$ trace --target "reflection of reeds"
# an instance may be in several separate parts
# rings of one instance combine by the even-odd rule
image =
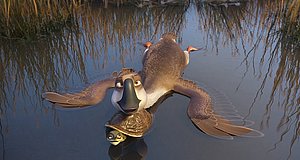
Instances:
[[[286,18],[289,19],[288,21],[293,23],[299,21],[300,17],[299,16],[300,12],[299,14],[300,10],[300,4],[299,0],[290,0],[286,1]]]
[[[289,1],[276,1],[279,3],[274,3],[274,1],[257,1],[253,3],[259,6],[256,10],[257,15],[256,22],[259,26],[257,43],[263,42],[264,49],[261,57],[257,57],[252,59],[248,59],[251,53],[255,57],[256,53],[255,48],[259,46],[254,46],[253,49],[248,52],[244,62],[252,61],[254,68],[257,67],[260,73],[258,77],[263,79],[261,86],[258,90],[252,106],[253,106],[257,98],[262,95],[266,84],[268,83],[268,79],[274,70],[276,71],[274,77],[272,91],[265,109],[264,118],[261,122],[262,126],[269,125],[269,120],[273,117],[271,113],[275,104],[275,99],[277,99],[277,105],[281,107],[282,111],[280,123],[277,126],[278,132],[281,132],[281,139],[274,145],[274,149],[276,149],[277,145],[285,139],[290,139],[290,145],[289,152],[291,157],[293,146],[299,137],[300,111],[299,103],[300,95],[299,91],[300,77],[300,63],[299,50],[300,46],[299,44],[300,40],[299,33],[300,28],[299,23],[300,23],[299,8],[300,2],[297,0],[291,0]],[[292,137],[284,137],[288,134],[292,134]],[[264,66],[268,67],[266,71],[263,70]],[[258,59],[260,63],[255,63],[256,59]]]
[[[291,157],[293,146],[299,137],[300,126],[300,101],[299,103],[300,95],[299,91],[300,79],[300,65],[299,48],[292,45],[288,42],[281,42],[280,45],[282,46],[281,49],[280,58],[276,73],[274,78],[273,83],[272,91],[265,109],[264,118],[261,125],[268,125],[271,117],[272,108],[275,102],[276,97],[278,100],[277,105],[282,109],[280,121],[277,126],[277,130],[281,133],[281,138],[274,145],[274,149],[285,139],[290,139],[289,157],[290,155]],[[292,137],[286,137],[287,134],[292,134]],[[272,62],[268,62],[270,67]],[[262,84],[264,87],[265,83]]]
[[[109,5],[109,4],[112,5],[118,6],[118,7],[122,5],[122,6],[127,5],[133,5],[137,7],[138,7],[153,6],[170,5],[181,5],[186,3],[190,3],[190,0],[102,0],[102,4],[103,2],[106,9]]]
[[[27,102],[29,98],[34,103],[40,103],[40,96],[42,91],[47,90],[54,90],[61,89],[61,85],[66,83],[74,78],[80,77],[81,81],[87,82],[86,67],[86,57],[91,57],[94,64],[105,68],[108,62],[114,61],[124,64],[128,56],[134,60],[133,56],[136,50],[136,44],[145,40],[151,40],[152,36],[156,34],[160,36],[163,32],[170,31],[180,31],[184,25],[185,21],[185,14],[186,6],[155,7],[146,9],[140,9],[135,7],[125,6],[121,8],[110,6],[106,9],[93,4],[94,5],[82,7],[73,26],[65,28],[62,32],[58,32],[49,38],[33,43],[7,41],[3,40],[0,44],[0,67],[1,71],[0,78],[0,105],[1,113],[4,114],[6,109],[18,105],[17,101],[22,100],[22,96]],[[119,57],[119,59],[112,59],[113,55]]]
[[[95,71],[91,74],[98,74],[101,69],[107,66],[112,67],[120,63],[125,65],[129,56],[132,61],[139,59],[134,56],[136,50],[136,44],[145,40],[150,40],[166,31],[180,31],[184,25],[185,21],[185,12],[186,6],[161,7],[149,9],[141,9],[125,6],[121,8],[109,7],[105,10],[101,5],[94,8],[87,6],[81,8],[82,12],[77,15],[72,27],[64,27],[63,32],[57,32],[50,37],[42,40],[29,43],[4,40],[0,42],[0,124],[1,134],[7,129],[8,125],[6,116],[10,111],[14,112],[23,111],[32,111],[49,114],[49,108],[43,106],[41,95],[45,90],[65,90],[69,82],[79,79],[85,83],[89,83],[88,75],[86,73],[88,64],[93,62]],[[52,113],[55,126],[59,124],[59,119],[55,111]],[[120,57],[114,60],[114,56]],[[87,56],[91,59],[87,61]]]
[[[126,6],[118,7],[110,4],[106,9],[96,4],[94,4],[84,9],[84,14],[80,18],[80,28],[84,28],[81,40],[85,43],[89,43],[83,53],[92,55],[95,59],[99,59],[99,55],[105,58],[102,65],[104,66],[109,56],[107,52],[116,52],[120,54],[119,59],[123,66],[126,54],[130,56],[135,54],[136,46],[139,43],[143,41],[143,39],[152,40],[157,35],[161,35],[162,33],[172,31],[178,33],[183,28],[185,21],[185,12],[187,7],[186,5],[145,8],[137,8],[130,6]]]
[[[22,39],[34,39],[48,36],[54,32],[63,30],[67,26],[72,24],[77,19],[83,3],[87,4],[93,0],[76,0],[70,1],[48,0],[4,0],[0,2],[0,36],[5,38]],[[181,6],[188,5],[190,1],[184,0],[153,1],[135,0],[116,0],[110,1],[104,0],[97,4],[104,5],[106,9],[112,6],[135,6],[139,7],[150,6],[162,6],[166,7],[166,5],[176,4],[173,6]],[[123,15],[124,21],[129,17],[124,17]],[[143,8],[143,10],[147,10],[147,8]],[[112,22],[112,18],[108,23]],[[117,9],[122,10],[121,7]]]
[[[210,3],[204,3],[200,1],[197,1],[196,6],[197,11],[199,20],[200,28],[204,30],[207,34],[207,39],[211,39],[217,50],[218,49],[218,45],[223,44],[223,45],[231,43],[233,47],[237,48],[236,47],[237,42],[240,40],[244,43],[244,41],[249,40],[249,41],[253,40],[252,33],[248,34],[250,30],[251,26],[252,18],[250,18],[248,14],[249,10],[249,3],[243,3],[239,6],[218,6],[210,5]],[[247,37],[250,35],[252,37]],[[225,39],[220,39],[222,37]],[[238,50],[235,51],[238,52]]]
[[[81,0],[66,1],[52,0],[0,0],[0,36],[8,38],[14,38],[29,39],[41,37],[48,35],[57,30],[61,30],[70,20],[75,12],[76,8],[81,4]]]
[[[284,98],[283,102],[280,106],[284,106],[287,113],[284,114],[283,119],[287,119],[285,117],[292,114],[287,114],[291,108],[293,111],[299,104],[298,100],[300,96],[298,92],[300,80],[299,79],[300,72],[299,71],[299,41],[295,40],[295,32],[291,31],[290,32],[290,28],[299,29],[299,25],[290,26],[292,24],[299,23],[300,21],[299,13],[297,12],[299,9],[298,5],[296,5],[294,0],[292,0],[282,4],[278,3],[267,2],[262,5],[269,10],[265,11],[261,17],[260,24],[261,24],[262,30],[266,30],[267,35],[265,41],[265,48],[270,47],[270,50],[264,49],[265,52],[260,59],[260,66],[267,62],[269,67],[267,72],[264,77],[266,78],[270,72],[276,58],[274,57],[280,57],[280,62],[274,79],[274,83],[270,100],[266,110],[266,115],[269,115],[270,109],[273,103],[275,93],[281,93]],[[296,11],[298,15],[296,22],[295,20],[295,11]],[[291,7],[295,9],[291,10]],[[295,7],[290,6],[295,5]],[[268,59],[269,61],[264,60]]]
[[[3,67],[1,74],[1,79],[0,83],[1,89],[1,107],[2,109],[9,105],[10,106],[16,102],[11,102],[16,97],[20,94],[26,97],[39,97],[40,92],[40,88],[50,87],[51,88],[56,87],[59,81],[59,77],[64,77],[68,76],[65,66],[71,66],[67,63],[72,55],[59,51],[64,49],[64,44],[54,44],[60,41],[53,41],[50,43],[44,43],[38,42],[38,44],[32,44],[29,47],[28,44],[17,44],[11,43],[1,42],[1,57],[0,62]],[[33,88],[36,93],[37,91],[36,95],[29,95]],[[11,100],[9,104],[7,100]],[[58,46],[60,48],[54,48]]]
[[[237,38],[242,44],[245,56],[243,63],[246,67],[245,76],[251,66],[249,63],[252,62],[253,71],[255,76],[262,79],[262,84],[258,90],[250,109],[250,112],[257,99],[264,93],[265,84],[269,83],[268,78],[274,73],[272,92],[265,107],[264,117],[261,124],[269,126],[269,120],[273,117],[271,113],[275,104],[275,99],[279,99],[277,103],[282,109],[281,119],[277,126],[278,130],[282,136],[275,145],[275,147],[285,139],[290,139],[290,157],[293,146],[299,137],[300,127],[300,95],[299,91],[300,79],[300,59],[299,55],[300,43],[300,0],[275,1],[262,1],[258,0],[243,4],[240,6],[213,6],[207,3],[197,3],[197,11],[199,15],[199,20],[203,30],[207,32],[208,38],[211,38],[213,44],[218,45],[221,37],[223,37],[223,44],[229,43],[233,43],[233,48],[237,47]],[[263,53],[258,55],[257,50],[261,46],[263,46]],[[244,48],[246,43],[254,45],[251,49]],[[292,137],[284,137],[288,134],[292,134]],[[266,65],[267,71],[263,70]],[[258,69],[259,74],[255,73]]]

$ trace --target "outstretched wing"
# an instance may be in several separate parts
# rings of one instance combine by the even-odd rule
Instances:
[[[90,86],[82,91],[78,93],[74,93],[70,94],[69,93],[61,94],[53,92],[47,92],[43,93],[42,97],[47,100],[55,104],[59,105],[63,107],[70,108],[82,107],[87,106],[94,105],[102,101],[105,96],[107,89],[111,88],[115,86],[115,79],[113,78],[108,78],[95,83]]]
[[[190,97],[190,100],[187,113],[189,117],[196,126],[202,131],[207,134],[218,138],[227,139],[233,139],[233,136],[258,137],[263,136],[261,132],[255,130],[244,126],[235,125],[231,123],[231,121],[224,118],[220,115],[216,114],[213,109],[211,99],[207,92],[198,87],[194,82],[182,79],[178,79],[176,84],[174,87],[174,91],[185,96]]]

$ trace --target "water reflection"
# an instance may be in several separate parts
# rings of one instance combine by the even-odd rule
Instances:
[[[40,97],[41,90],[46,89],[57,88],[61,80],[61,77],[69,77],[70,70],[76,70],[78,77],[84,79],[85,75],[84,66],[80,65],[83,61],[81,55],[71,53],[66,51],[68,43],[68,39],[62,38],[48,41],[38,42],[31,44],[24,43],[18,44],[11,42],[1,42],[1,57],[0,62],[2,65],[1,69],[2,71],[0,84],[1,88],[0,98],[1,102],[1,107],[2,115],[6,107],[10,106],[13,111],[16,111],[16,103],[21,100],[19,98],[23,97],[30,101],[33,106],[41,106],[40,100],[36,99]]]
[[[109,149],[108,153],[111,159],[112,160],[120,160],[118,159],[127,160],[138,160],[145,159],[147,154],[147,150],[148,150],[146,143],[145,143],[143,138],[131,138],[129,139],[128,139],[124,142],[116,146],[112,145],[109,148]]]
[[[289,157],[291,156],[294,144],[295,144],[297,139],[299,139],[300,123],[299,114],[300,116],[300,98],[299,87],[300,81],[299,77],[300,73],[300,67],[299,46],[292,44],[288,41],[280,43],[280,57],[278,60],[278,65],[275,76],[273,80],[273,84],[272,91],[265,109],[264,118],[261,123],[262,127],[269,125],[272,114],[272,107],[277,104],[281,109],[281,117],[279,122],[277,125],[277,131],[281,133],[280,139],[276,142],[271,150],[275,150],[284,140],[288,139],[290,140]],[[270,66],[272,66],[274,62],[272,60],[265,62]],[[263,86],[265,85],[266,81],[264,81],[261,88],[259,92],[263,91]],[[288,137],[287,134],[292,134],[292,137]],[[268,76],[267,72],[264,77]]]
[[[108,54],[108,47],[110,47],[117,50],[114,52],[121,53],[120,61],[124,66],[124,56],[129,55],[132,59],[137,46],[137,45],[145,40],[155,40],[163,33],[173,31],[171,32],[180,33],[186,22],[185,14],[188,6],[182,5],[158,7],[144,8],[135,8],[125,5],[119,8],[118,6],[111,5],[104,9],[96,4],[92,4],[92,6],[85,9],[85,12],[80,19],[80,28],[84,28],[84,41],[91,42],[90,49],[85,52],[87,54],[91,51],[98,51],[98,53]]]
[[[210,3],[203,3],[200,1],[196,1],[196,9],[198,14],[199,22],[199,28],[207,34],[206,41],[210,40],[212,45],[218,52],[218,48],[220,48],[225,45],[231,45],[235,50],[231,53],[234,55],[239,54],[240,50],[238,45],[241,41],[243,48],[243,52],[245,52],[245,43],[250,43],[253,39],[253,33],[251,33],[253,29],[250,25],[253,20],[248,14],[252,7],[251,3],[242,3],[238,6],[234,5],[227,6],[219,5],[213,5]]]
[[[264,117],[261,122],[261,127],[269,127],[270,121],[274,115],[272,112],[277,105],[280,109],[280,120],[277,126],[277,132],[281,133],[281,135],[277,142],[275,142],[273,147],[270,151],[276,150],[277,147],[284,141],[290,140],[289,154],[287,159],[291,158],[293,148],[298,138],[299,140],[300,122],[299,116],[300,114],[300,97],[299,88],[300,78],[299,80],[300,71],[299,42],[292,40],[290,35],[285,31],[286,22],[282,13],[272,11],[282,11],[284,6],[281,4],[277,4],[266,2],[257,3],[264,8],[268,8],[268,12],[257,9],[258,13],[261,14],[260,19],[257,19],[260,29],[265,32],[259,33],[259,37],[256,42],[264,42],[265,44],[263,52],[260,57],[254,58],[257,52],[256,51],[256,45],[254,49],[249,51],[244,61],[248,69],[249,68],[248,61],[252,61],[254,70],[253,74],[263,81],[262,82],[254,98],[251,108],[252,108],[258,99],[263,96],[266,84],[271,82],[267,79],[274,74],[272,87],[268,102],[265,107]],[[248,58],[252,53],[253,58]],[[256,70],[260,73],[256,74],[255,70]],[[259,63],[255,62],[259,59]],[[293,135],[290,137],[287,135]],[[266,37],[265,39],[261,37]]]
[[[219,42],[223,45],[230,44],[233,46],[233,55],[240,53],[238,43],[239,40],[242,44],[242,52],[245,56],[243,63],[246,67],[244,78],[248,73],[249,68],[253,66],[253,75],[263,80],[261,85],[258,89],[257,93],[251,106],[253,107],[257,100],[264,94],[265,84],[270,82],[266,79],[274,73],[272,92],[269,97],[269,100],[265,107],[264,117],[261,122],[262,127],[268,126],[272,117],[272,109],[276,104],[282,108],[282,115],[277,126],[278,132],[281,132],[281,138],[274,145],[274,150],[283,140],[287,134],[292,134],[291,145],[289,150],[291,155],[292,148],[298,138],[300,125],[299,116],[300,95],[299,92],[299,43],[291,41],[290,37],[286,32],[282,33],[278,32],[281,28],[280,27],[285,25],[280,13],[282,4],[278,3],[272,3],[261,1],[255,1],[247,3],[243,3],[239,6],[214,6],[207,3],[197,3],[197,8],[201,29],[207,32],[207,39],[211,39],[217,51],[220,47]],[[258,48],[264,44],[264,52],[260,58],[257,52]],[[247,48],[245,43],[253,44],[253,48]],[[249,15],[248,12],[258,14],[256,15]],[[259,63],[255,62],[259,59]],[[264,68],[267,68],[265,73]],[[223,41],[220,37],[224,38]],[[252,107],[250,111],[254,109]]]
[[[76,25],[48,39],[33,43],[5,41],[0,41],[0,109],[1,113],[0,118],[2,140],[4,144],[8,122],[6,116],[7,112],[15,113],[19,111],[34,112],[42,110],[42,113],[51,113],[54,117],[55,123],[59,125],[59,118],[55,111],[43,106],[40,96],[45,90],[81,90],[84,86],[77,87],[73,84],[86,84],[91,83],[96,79],[100,79],[115,70],[132,65],[136,68],[140,67],[141,58],[136,58],[142,54],[139,44],[148,40],[156,41],[162,33],[172,31],[179,35],[185,34],[181,31],[186,27],[189,12],[194,6],[185,5],[163,6],[137,8],[129,5],[118,7],[114,5],[109,5],[105,8],[97,4],[84,7],[79,14]],[[294,43],[289,40],[289,36],[284,34],[277,34],[283,24],[278,17],[283,12],[275,12],[281,4],[262,1],[245,2],[238,6],[213,6],[196,0],[195,9],[197,13],[197,24],[201,32],[206,34],[205,40],[208,46],[213,48],[220,53],[223,46],[232,46],[232,56],[237,56],[242,53],[245,57],[242,63],[245,67],[245,76],[251,74],[249,69],[253,71],[252,75],[262,81],[261,86],[257,89],[257,93],[254,97],[253,108],[265,92],[265,85],[272,84],[271,93],[268,102],[264,107],[264,116],[261,120],[261,126],[267,129],[271,124],[272,118],[277,116],[273,111],[276,107],[280,108],[280,121],[276,123],[277,131],[281,136],[271,149],[277,150],[281,143],[289,141],[290,146],[289,150],[291,156],[293,148],[299,139],[300,129],[300,95],[299,91],[300,77],[300,62],[299,43]],[[142,155],[147,148],[142,138],[131,141],[133,146],[145,146],[137,148],[136,155]],[[112,158],[122,149],[127,148],[123,146],[110,148],[109,153]],[[252,107],[249,114],[255,114]],[[90,70],[98,70],[91,73]],[[259,53],[262,49],[263,53]]]
[[[50,38],[35,42],[19,42],[3,40],[0,43],[0,109],[1,113],[0,118],[2,141],[3,145],[9,128],[7,115],[23,111],[30,113],[46,115],[50,113],[53,117],[53,122],[55,126],[60,126],[59,116],[56,110],[45,106],[40,96],[45,90],[61,90],[76,89],[77,83],[83,83],[86,85],[93,82],[95,77],[99,78],[111,73],[111,71],[123,67],[130,62],[135,63],[135,61],[141,62],[141,60],[136,60],[136,55],[139,47],[138,44],[148,40],[156,40],[162,33],[171,31],[180,33],[186,22],[185,14],[188,6],[184,5],[180,5],[148,8],[134,8],[131,6],[124,6],[120,8],[113,6],[109,6],[105,9],[95,3],[90,6],[83,7],[74,26],[67,28],[61,33],[57,33]],[[123,145],[126,149],[127,146],[138,145],[137,149],[147,148],[142,139],[134,139]],[[89,63],[93,63],[93,70],[100,71],[99,75],[89,75],[90,65]],[[113,157],[119,149],[111,147],[110,154]],[[5,151],[6,145],[0,147]],[[83,86],[77,88],[79,90],[85,87]],[[2,158],[5,159],[4,153]]]
[[[89,7],[83,9],[76,25],[57,35],[50,39],[32,43],[19,43],[3,41],[0,44],[1,52],[0,61],[0,68],[3,72],[0,76],[0,83],[1,91],[0,95],[2,113],[6,106],[12,106],[11,103],[15,100],[18,93],[22,93],[23,97],[28,97],[31,89],[35,92],[35,96],[31,95],[33,97],[39,97],[41,90],[56,90],[68,81],[78,78],[83,82],[88,83],[88,77],[86,73],[86,66],[85,62],[89,57],[94,64],[96,69],[104,69],[110,63],[120,63],[124,66],[127,59],[134,60],[137,45],[145,40],[153,40],[157,38],[156,36],[168,31],[175,31],[180,32],[185,23],[185,18],[186,6],[182,5],[176,6],[158,7],[145,9],[133,8],[129,6],[125,6],[121,8],[110,6],[106,9],[99,9],[101,7],[94,4]],[[7,98],[10,91],[13,98]],[[39,100],[32,100],[38,103]]]
[[[218,53],[218,48],[222,48],[222,45],[231,45],[233,49],[232,52],[233,56],[240,53],[244,54],[245,58],[241,63],[247,67],[243,77],[249,74],[248,71],[252,68],[254,76],[263,80],[250,107],[249,116],[256,102],[264,95],[265,85],[270,82],[269,77],[273,75],[273,84],[268,102],[265,106],[265,111],[264,116],[261,121],[261,127],[268,127],[273,116],[272,110],[277,104],[281,109],[281,117],[276,130],[281,133],[280,139],[276,142],[271,150],[275,150],[285,140],[290,138],[290,144],[288,160],[292,154],[293,146],[299,138],[300,128],[300,122],[299,118],[300,112],[299,73],[300,75],[299,67],[299,42],[292,40],[290,35],[283,28],[287,23],[283,16],[284,7],[282,3],[275,3],[264,1],[254,1],[247,3],[243,3],[239,6],[218,6],[207,3],[197,3],[196,7],[199,17],[200,26],[203,31],[207,32],[207,39],[211,41]],[[257,53],[262,46],[263,54]],[[252,48],[247,48],[247,44],[253,44]],[[292,134],[292,137],[287,136]],[[238,45],[240,41],[241,46]]]

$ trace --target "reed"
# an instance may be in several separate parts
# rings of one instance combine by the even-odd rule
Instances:
[[[5,38],[22,39],[34,39],[46,36],[58,30],[69,24],[74,17],[75,13],[83,2],[80,0],[67,1],[51,0],[2,0],[0,3],[0,36]]]
[[[74,0],[70,1],[50,0],[2,0],[0,3],[0,37],[4,38],[15,39],[26,39],[33,40],[48,36],[58,31],[62,31],[66,26],[71,27],[77,21],[81,11],[81,6],[87,2],[93,2],[97,0]],[[103,0],[99,2],[106,7],[113,6],[118,6],[132,5],[138,7],[150,6],[159,5],[171,5],[186,4],[190,2],[187,0],[179,0],[159,1],[153,0],[149,1],[141,0]]]

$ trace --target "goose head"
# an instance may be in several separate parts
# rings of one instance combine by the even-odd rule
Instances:
[[[192,46],[188,46],[186,50],[184,51],[186,59],[186,66],[189,62],[189,54],[194,51],[198,51],[199,49]]]
[[[128,115],[134,114],[136,112],[140,110],[145,106],[147,99],[147,95],[145,90],[141,82],[141,76],[133,70],[131,69],[123,69],[116,78],[114,91],[113,92],[112,96],[111,101],[115,108],[116,108],[124,113]]]
[[[160,41],[163,40],[171,40],[175,42],[176,43],[177,43],[176,40],[177,37],[175,33],[171,32],[163,34],[161,38],[160,37]]]
[[[147,52],[152,44],[150,41],[148,41],[142,45],[146,48],[144,52],[145,54]]]

